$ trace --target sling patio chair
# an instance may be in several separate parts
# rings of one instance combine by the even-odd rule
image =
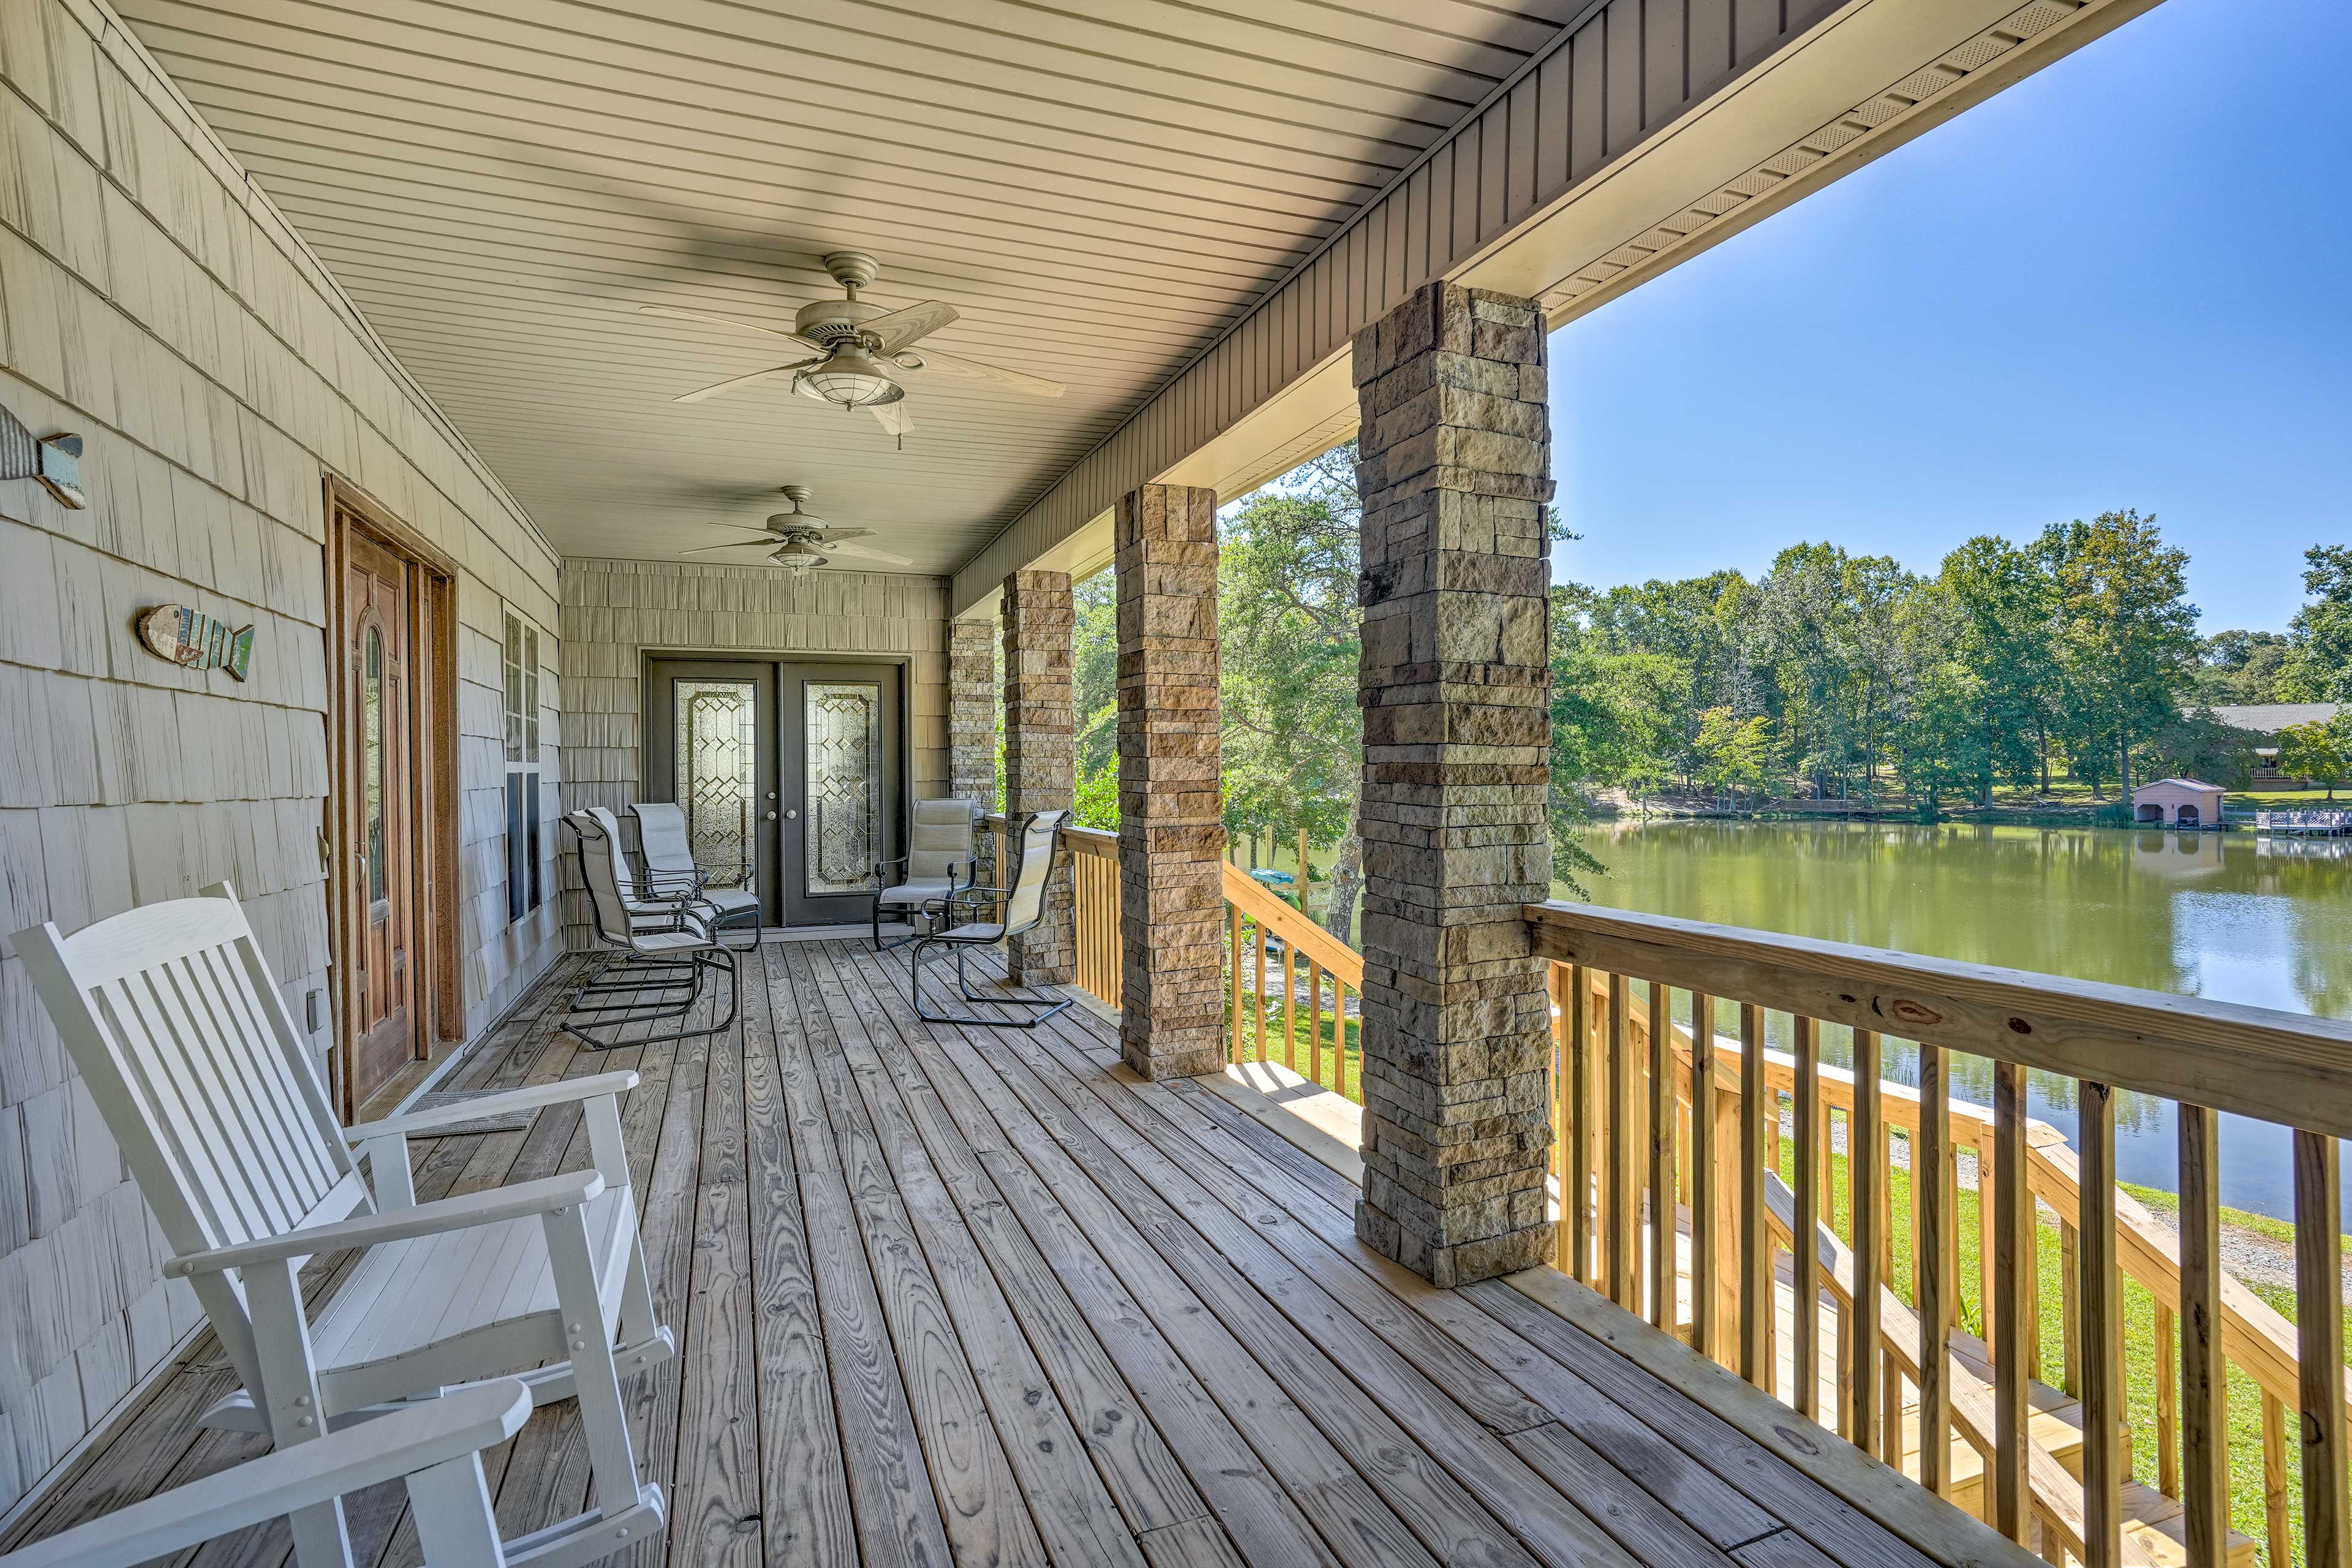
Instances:
[[[518,1379],[504,1379],[470,1387],[247,1462],[143,1500],[0,1557],[0,1568],[135,1568],[223,1535],[335,1502],[341,1496],[384,1482],[404,1479],[420,1543],[432,1568],[516,1568],[535,1559],[508,1551],[500,1537],[480,1460],[480,1451],[515,1436],[532,1412],[531,1394]],[[631,1542],[615,1538],[607,1552],[625,1551]]]
[[[694,856],[683,807],[673,802],[636,802],[627,808],[637,822],[643,889],[655,898],[681,893],[703,901],[712,911],[711,924],[720,931],[750,930],[754,948],[763,934],[762,903],[755,865],[749,861],[737,866],[704,867]]]
[[[1046,887],[1061,855],[1062,831],[1072,813],[1063,810],[1028,815],[1018,821],[1018,868],[1009,887],[963,888],[923,909],[930,928],[914,938],[909,958],[911,995],[919,1016],[926,1022],[1001,1027],[1033,1028],[1071,1006],[1072,997],[973,990],[967,971],[967,956],[975,948],[990,946],[1038,927],[1045,916]],[[933,1013],[923,999],[923,955],[934,945],[954,949],[958,985],[966,1002],[1004,1009],[1004,1016]],[[1002,900],[1002,915],[994,921],[980,918],[994,910]]]
[[[981,815],[978,802],[967,796],[916,801],[911,811],[907,855],[875,866],[877,891],[872,912],[872,940],[877,952],[910,941],[929,924],[935,906],[941,911],[949,908],[961,882],[967,889],[976,879],[976,833]],[[886,909],[901,914],[914,929],[913,934],[885,944],[880,928]]]
[[[599,807],[567,813],[562,821],[574,836],[582,881],[589,896],[593,927],[604,951],[599,964],[575,990],[561,1028],[574,1040],[595,1050],[669,1043],[720,1033],[733,1026],[740,999],[737,952],[719,938],[714,907],[695,895],[651,896],[628,863],[613,813]],[[723,1016],[698,1027],[688,1022],[710,978],[724,974],[729,994]],[[640,1033],[640,1027],[677,1024],[662,1033]]]
[[[242,1386],[200,1416],[203,1425],[268,1434],[280,1448],[488,1380],[519,1376],[538,1405],[575,1397],[591,1478],[590,1510],[505,1546],[509,1561],[550,1568],[594,1561],[624,1530],[635,1540],[661,1527],[662,1489],[641,1480],[617,1379],[674,1355],[672,1333],[656,1321],[617,1099],[639,1082],[634,1071],[563,1079],[349,1127],[342,1126],[244,911],[226,882],[193,897],[139,907],[68,935],[47,922],[14,934],[27,972],[171,1248],[164,1276],[189,1280]],[[416,1201],[407,1143],[490,1115],[581,1102],[593,1168],[425,1203]],[[341,1568],[344,1534],[340,1503],[332,1499],[303,1504],[291,1516],[299,1568]],[[360,1255],[316,1310],[306,1306],[299,1273],[306,1258],[349,1250]]]

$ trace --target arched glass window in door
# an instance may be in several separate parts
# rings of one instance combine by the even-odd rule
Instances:
[[[383,647],[380,628],[371,626],[363,633],[362,684],[362,822],[368,899],[372,904],[388,899],[385,830],[384,691]]]

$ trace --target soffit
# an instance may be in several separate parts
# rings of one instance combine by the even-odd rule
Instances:
[[[566,554],[660,558],[716,540],[712,521],[756,522],[786,480],[815,486],[814,510],[941,574],[964,562],[1535,53],[1590,0],[1225,0],[1016,4],[1010,0],[790,0],[592,5],[563,0],[121,0],[132,29],[325,261],[394,351]],[[962,318],[928,341],[938,349],[1066,381],[1062,400],[994,395],[936,374],[908,378],[916,428],[901,451],[870,417],[825,408],[774,382],[703,405],[676,405],[677,394],[794,356],[723,330],[638,315],[639,303],[674,304],[786,329],[799,305],[838,295],[818,258],[838,247],[871,251],[885,269],[866,297],[886,307],[941,299]]]

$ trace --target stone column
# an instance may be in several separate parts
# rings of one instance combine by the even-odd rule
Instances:
[[[978,800],[984,812],[999,810],[995,773],[996,727],[995,627],[987,620],[963,620],[950,623],[949,658],[949,795]],[[987,885],[993,874],[994,835],[982,831],[977,841],[980,882]]]
[[[1005,811],[1008,815],[1072,807],[1075,789],[1075,730],[1073,710],[1073,640],[1075,618],[1070,575],[1057,571],[1022,571],[1006,577],[1003,592],[1005,750]],[[1071,871],[1066,854],[1047,890],[1042,923],[1009,943],[1011,979],[1019,985],[1069,984],[1075,980],[1076,948]]]
[[[1547,1208],[1549,1020],[1545,983],[1520,907],[1547,896],[1548,547],[1543,510],[1550,496],[1543,321],[1533,301],[1443,283],[1429,285],[1354,339],[1360,418],[1358,479],[1362,505],[1360,703],[1364,717],[1363,1195],[1357,1207],[1357,1233],[1376,1249],[1448,1288],[1541,1261],[1552,1247]]]
[[[1129,1068],[1158,1080],[1222,1070],[1225,1057],[1220,938],[1223,920],[1217,604],[1216,493],[1212,489],[1152,485],[1123,496],[1116,512],[1122,1056]]]

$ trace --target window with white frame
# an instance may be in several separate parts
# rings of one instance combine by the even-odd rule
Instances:
[[[503,637],[508,913],[510,923],[541,906],[544,898],[541,844],[541,738],[540,695],[541,654],[539,628],[509,607],[505,611]]]

